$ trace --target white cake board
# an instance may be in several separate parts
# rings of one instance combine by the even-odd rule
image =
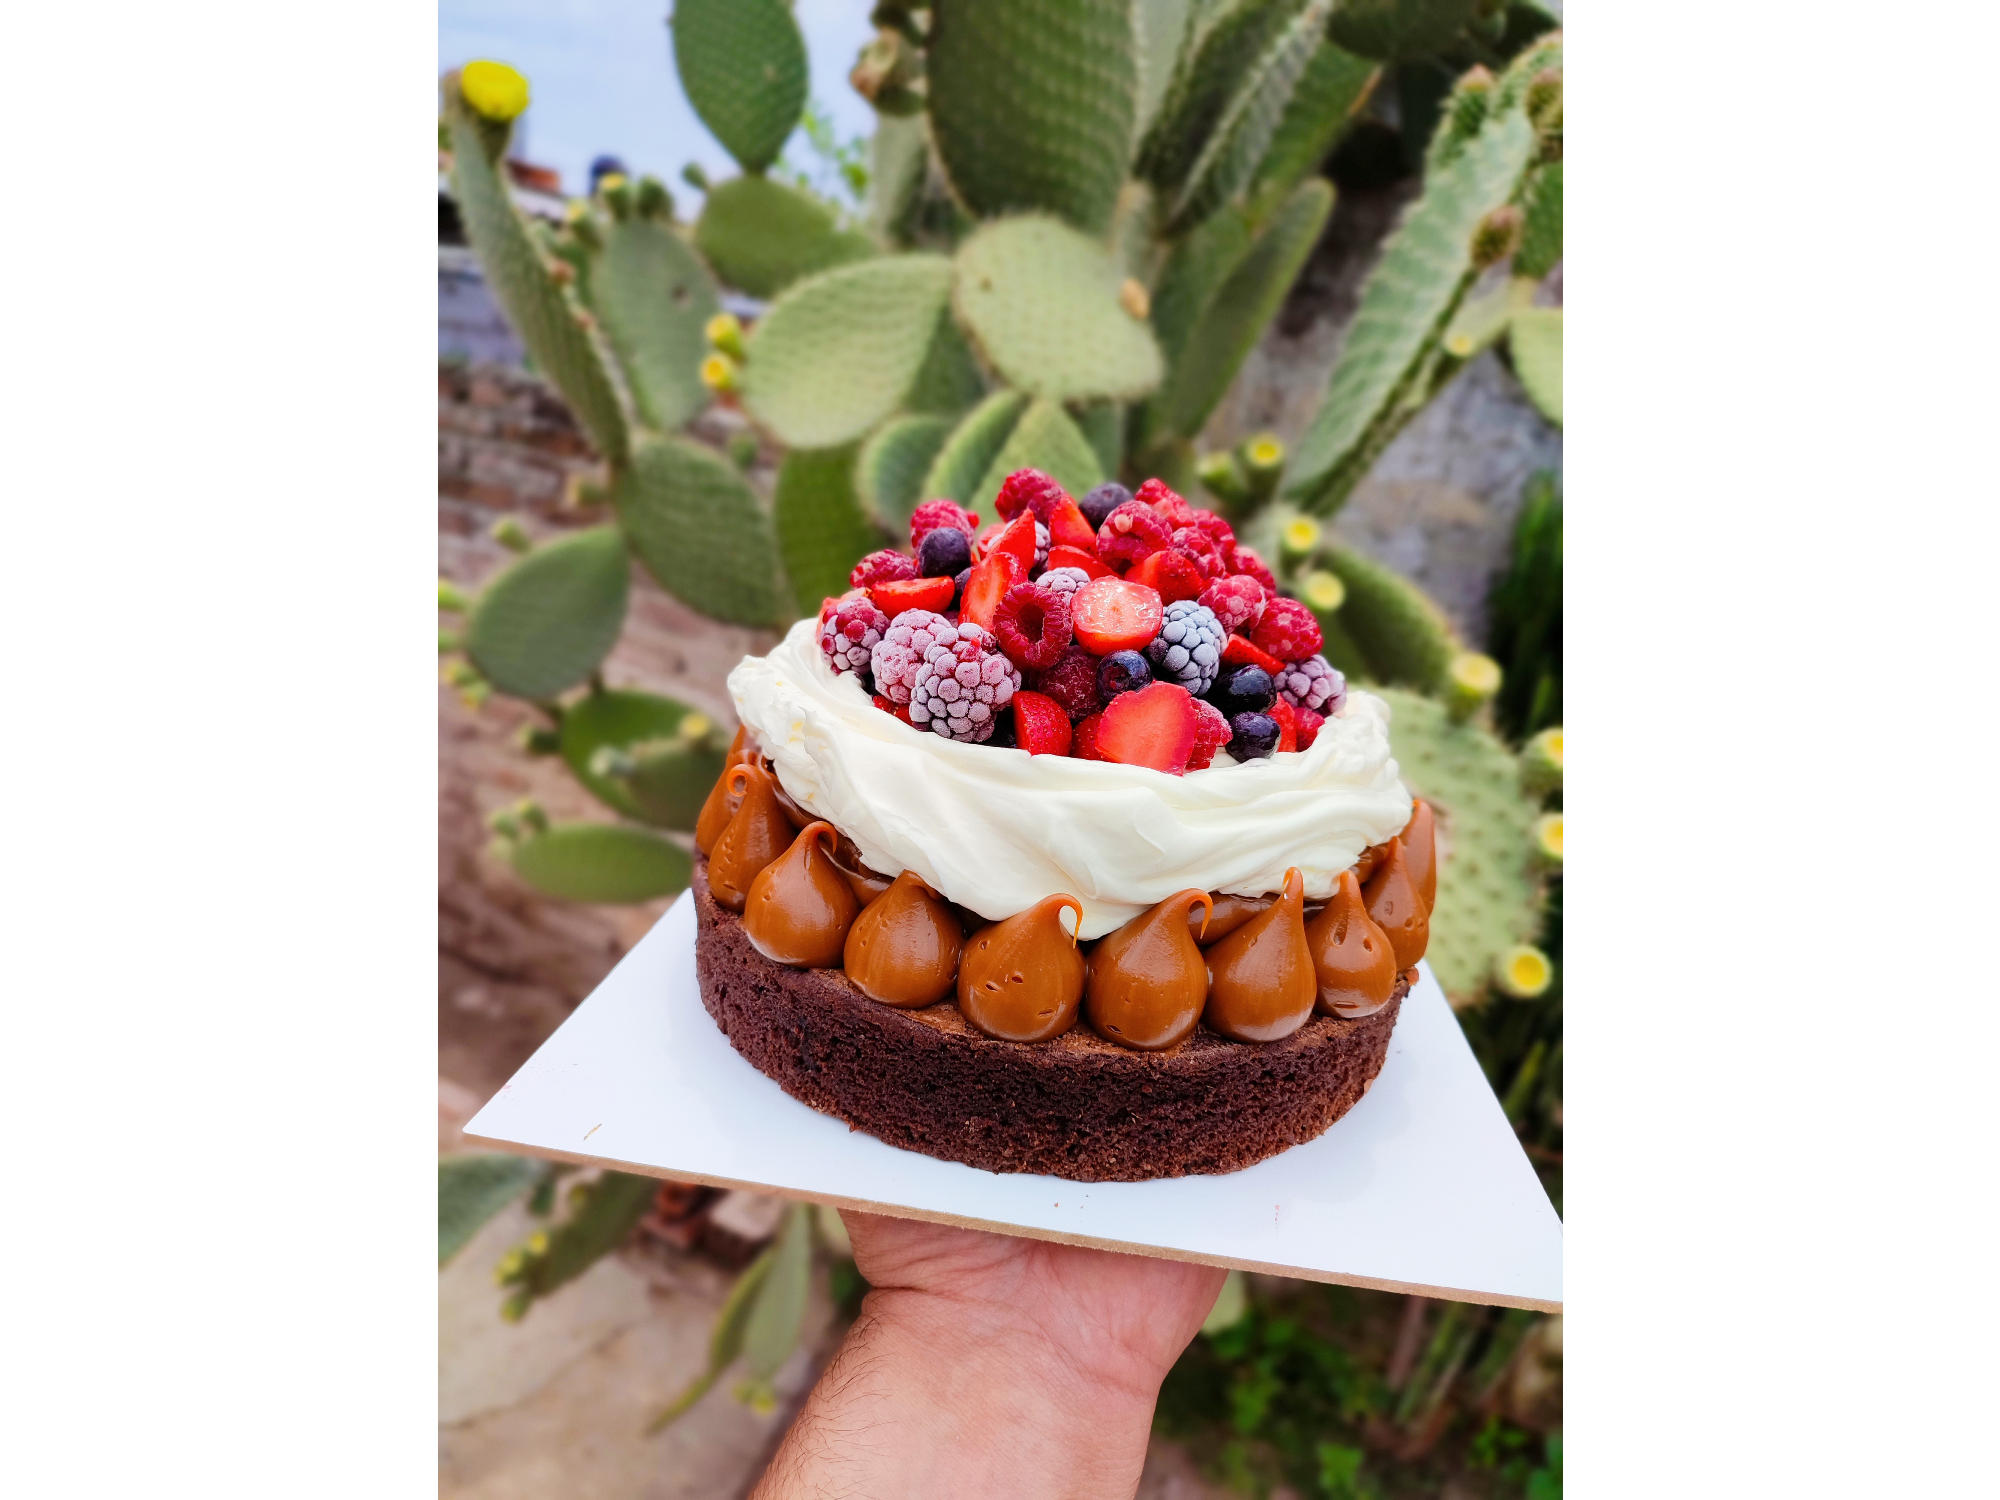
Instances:
[[[1090,1185],[1048,1176],[992,1173],[895,1148],[793,1100],[734,1051],[701,1004],[696,980],[694,902],[685,894],[580,1007],[467,1126],[466,1135],[505,1150],[1012,1234],[1309,1279],[1549,1311],[1562,1306],[1562,1226],[1428,968],[1404,1002],[1384,1065],[1371,1092],[1321,1137],[1233,1174]]]

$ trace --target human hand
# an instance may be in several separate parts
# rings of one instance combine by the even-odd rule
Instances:
[[[860,1315],[755,1492],[760,1500],[834,1493],[876,1496],[1130,1496],[1137,1486],[1159,1384],[1209,1312],[1225,1275],[1220,1269],[845,1211],[858,1269],[871,1286]]]

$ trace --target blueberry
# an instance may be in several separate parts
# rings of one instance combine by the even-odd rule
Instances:
[[[1002,711],[994,716],[992,734],[984,743],[989,746],[1001,748],[1018,748],[1017,727],[1014,714],[1010,711]]]
[[[954,575],[954,599],[947,604],[946,609],[953,608],[962,597],[969,578],[970,568],[968,567]]]
[[[1154,679],[1151,665],[1141,653],[1133,650],[1120,650],[1108,654],[1099,665],[1097,676],[1097,684],[1100,697],[1107,702],[1116,695],[1146,687]]]
[[[971,566],[970,540],[964,532],[953,526],[939,526],[925,535],[918,550],[918,568],[921,577],[952,577]]]
[[[1132,493],[1122,485],[1115,482],[1102,483],[1088,492],[1078,500],[1079,508],[1093,529],[1100,528],[1110,513],[1116,506],[1132,499]]]
[[[1230,756],[1239,762],[1271,756],[1276,750],[1280,736],[1279,726],[1270,716],[1259,712],[1240,712],[1231,717],[1232,737],[1225,748]]]
[[[1269,673],[1260,667],[1246,664],[1224,673],[1208,696],[1208,701],[1229,718],[1241,713],[1265,714],[1274,704],[1277,694],[1275,685]]]

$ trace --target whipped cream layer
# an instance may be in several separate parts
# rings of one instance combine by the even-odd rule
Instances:
[[[910,869],[946,898],[995,921],[1015,914],[1053,893],[1071,893],[1083,904],[1082,938],[1101,936],[1183,888],[1256,896],[1277,890],[1288,866],[1301,868],[1308,898],[1324,898],[1366,847],[1388,840],[1407,824],[1413,805],[1389,750],[1389,707],[1374,695],[1351,690],[1340,716],[1327,720],[1309,751],[1238,764],[1219,754],[1213,767],[1176,777],[1145,768],[958,743],[910,726],[874,707],[855,675],[834,673],[818,646],[818,621],[800,620],[769,656],[745,658],[727,678],[739,717],[758,738],[787,794],[852,838],[869,866],[888,876]]]

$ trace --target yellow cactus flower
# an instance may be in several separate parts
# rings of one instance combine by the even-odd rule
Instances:
[[[1247,444],[1244,450],[1245,461],[1254,467],[1271,470],[1281,465],[1286,457],[1283,442],[1274,435],[1266,433],[1256,435]]]
[[[483,118],[502,123],[515,119],[527,108],[530,101],[528,81],[518,71],[503,63],[487,60],[478,60],[466,64],[460,73],[459,86],[466,103]]]
[[[727,312],[721,312],[710,318],[704,326],[705,337],[712,347],[736,360],[742,360],[745,356],[742,325],[735,315]]]
[[[1517,945],[1502,952],[1495,960],[1492,977],[1495,987],[1512,998],[1526,1000],[1537,998],[1546,992],[1554,978],[1554,966],[1548,956],[1533,946]]]
[[[1543,859],[1559,868],[1563,860],[1563,816],[1560,812],[1543,815],[1534,826],[1534,840],[1536,849]]]
[[[1307,575],[1300,588],[1301,599],[1317,613],[1324,614],[1338,610],[1344,602],[1346,586],[1338,576],[1325,570],[1316,570]]]
[[[720,393],[728,393],[737,390],[737,368],[734,362],[721,353],[715,353],[704,359],[700,368],[701,379],[709,388]]]
[[[1281,550],[1288,558],[1300,558],[1308,555],[1316,549],[1320,542],[1322,530],[1318,522],[1308,517],[1301,516],[1286,524],[1281,533]]]
[[[614,172],[606,172],[599,180],[597,186],[599,193],[608,194],[624,186],[628,180],[624,173]]]
[[[680,723],[680,732],[685,739],[698,740],[708,735],[713,727],[713,721],[707,716],[698,712],[686,714]]]

